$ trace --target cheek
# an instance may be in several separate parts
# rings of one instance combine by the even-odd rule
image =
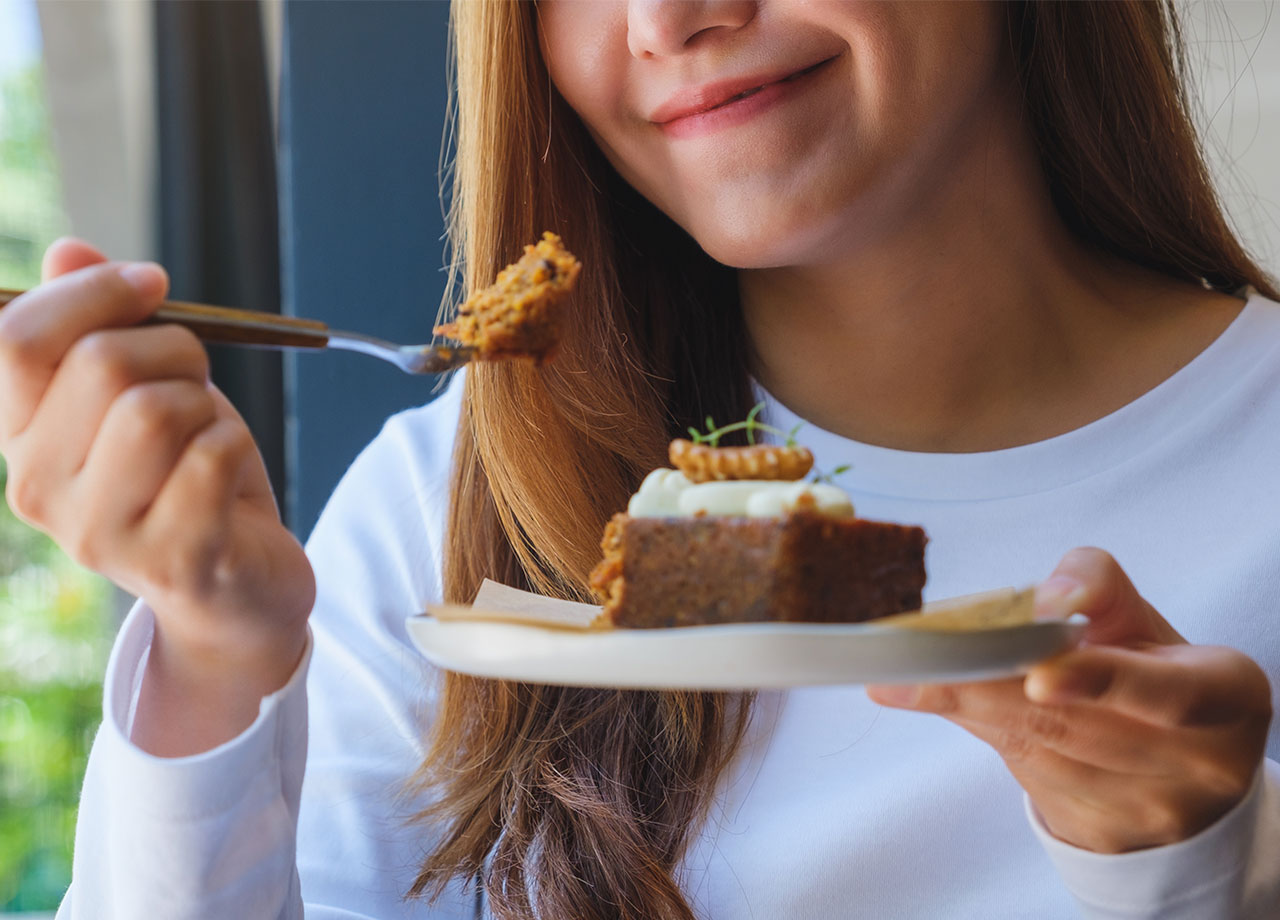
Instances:
[[[625,0],[543,0],[538,6],[538,34],[542,55],[553,83],[567,102],[591,129],[601,123],[625,91],[627,49],[626,38],[627,15]]]
[[[829,110],[800,129],[779,136],[747,157],[710,158],[700,165],[707,170],[663,180],[668,187],[682,178],[676,217],[716,259],[738,267],[760,268],[836,259],[927,211],[942,186],[966,169],[965,154],[983,143],[1005,107],[1007,85],[1001,58],[1002,13],[994,3],[838,4],[845,20],[823,23],[846,39],[848,59]]]
[[[1002,61],[1000,41],[1004,25],[1002,7],[990,2],[952,2],[882,4],[894,13],[865,31],[861,45],[862,81],[869,93],[869,112],[894,128],[895,133],[924,136],[932,127],[948,124],[951,114],[967,110],[988,93],[988,103],[997,103],[994,84]]]
[[[671,207],[673,173],[660,138],[652,128],[630,110],[629,101],[641,89],[633,84],[645,76],[636,73],[627,41],[627,0],[544,0],[538,4],[538,34],[542,55],[555,88],[582,122],[607,159],[628,183],[662,210],[679,220]]]

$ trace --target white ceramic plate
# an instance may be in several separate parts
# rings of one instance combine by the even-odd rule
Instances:
[[[415,616],[406,621],[411,638],[424,655],[438,667],[479,676],[550,684],[648,689],[748,689],[840,684],[948,682],[987,679],[1021,673],[1031,664],[1075,646],[1083,632],[1084,619],[1034,622],[968,631],[940,631],[871,624],[835,625],[766,623],[656,629],[586,631],[509,622]]]

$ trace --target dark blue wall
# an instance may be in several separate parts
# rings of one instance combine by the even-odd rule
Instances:
[[[285,311],[322,320],[330,325],[407,343],[428,342],[444,285],[441,208],[438,196],[438,161],[445,116],[448,2],[389,0],[286,1],[281,102],[281,212]],[[288,489],[284,500],[291,528],[305,537],[344,470],[390,413],[431,400],[435,378],[409,376],[369,357],[332,352],[289,355],[286,371]]]

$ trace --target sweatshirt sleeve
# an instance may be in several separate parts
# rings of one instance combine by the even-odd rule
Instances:
[[[306,758],[306,707],[305,678],[313,647],[310,642],[298,668],[283,688],[262,700],[256,721],[239,736],[197,756],[166,759],[147,754],[129,741],[130,719],[149,650],[155,620],[144,602],[129,614],[116,640],[105,678],[104,719],[93,745],[82,791],[76,834],[72,886],[58,913],[59,920],[78,920],[147,917],[301,917],[298,878],[292,861],[298,808],[298,785],[287,780]]]
[[[1064,882],[1075,897],[1085,920],[1267,920],[1280,916],[1280,763],[1265,759],[1248,794],[1236,807],[1198,835],[1176,844],[1114,855],[1100,854],[1074,847],[1052,836],[1028,799],[1024,800],[1032,827]]]
[[[432,405],[393,417],[347,472],[321,517],[307,547],[319,585],[307,653],[285,687],[261,701],[258,718],[241,735],[207,752],[184,758],[151,757],[130,741],[130,724],[155,622],[144,601],[133,609],[115,642],[104,686],[104,720],[91,750],[77,826],[72,883],[57,920],[238,917],[289,920],[388,920],[395,918],[470,918],[473,904],[459,885],[431,906],[404,898],[429,845],[431,833],[409,819],[422,806],[406,783],[423,757],[422,734],[430,711],[436,675],[409,642],[404,620],[440,596],[439,551],[458,398],[456,384]]]

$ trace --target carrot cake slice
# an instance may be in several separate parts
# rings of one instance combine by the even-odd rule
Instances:
[[[677,469],[655,469],[632,498],[626,512],[615,515],[606,528],[602,544],[604,557],[592,574],[591,584],[603,606],[602,619],[612,626],[638,628],[769,621],[848,623],[919,609],[925,580],[924,555],[926,536],[922,528],[857,518],[847,493],[829,482],[801,480],[813,463],[804,448],[762,446],[723,449],[680,440],[672,443],[671,458]]]

